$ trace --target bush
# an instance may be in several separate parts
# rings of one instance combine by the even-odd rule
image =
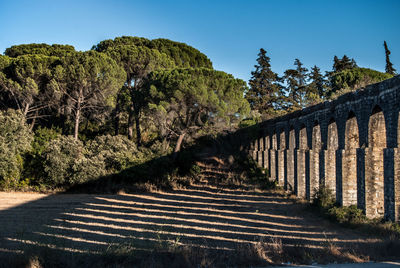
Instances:
[[[142,155],[138,150],[134,142],[133,142],[124,136],[116,136],[106,135],[104,136],[97,136],[94,140],[89,142],[86,147],[86,157],[91,159],[95,159],[99,162],[104,162],[105,169],[109,172],[116,172],[126,168],[139,162]]]
[[[313,205],[314,205],[322,209],[323,210],[328,210],[334,206],[335,204],[335,199],[330,189],[323,186],[320,186],[314,197],[313,201]]]
[[[369,221],[366,217],[361,209],[359,209],[354,205],[346,207],[342,207],[338,204],[335,203],[335,199],[330,189],[325,187],[321,186],[317,192],[314,199],[312,204],[320,209],[325,215],[334,220],[342,224],[352,225],[356,225],[369,222]]]
[[[61,134],[61,129],[59,128],[43,128],[39,126],[35,131],[33,143],[32,141],[32,154],[39,155],[41,155],[50,141],[57,139]]]
[[[61,134],[61,130],[57,128],[44,128],[40,127],[35,130],[34,138],[32,144],[32,150],[25,154],[24,161],[24,167],[23,176],[25,179],[25,185],[21,185],[21,187],[29,188],[29,186],[38,186],[46,175],[43,169],[43,161],[44,163],[43,153],[51,141],[57,139]]]
[[[57,186],[72,185],[75,179],[74,174],[77,170],[79,163],[84,162],[84,158],[83,151],[84,150],[82,142],[78,140],[74,140],[73,136],[60,136],[59,138],[54,140],[49,143],[46,149],[43,153],[44,161],[43,165],[46,176],[46,183],[50,186]]]
[[[330,99],[338,98],[337,97],[345,93],[350,92],[374,83],[377,83],[390,78],[394,76],[392,75],[366,68],[351,68],[353,69],[348,69],[338,72],[332,74],[331,81],[332,90],[326,93]]]
[[[33,139],[32,133],[26,123],[26,121],[22,113],[10,109],[6,111],[0,111],[0,181],[2,189],[8,189],[16,186],[19,182],[21,176],[21,172],[23,168],[23,154],[31,149],[31,143]]]
[[[83,183],[108,175],[113,174],[137,165],[143,163],[153,156],[151,149],[138,150],[135,144],[124,136],[116,136],[106,135],[104,136],[99,136],[88,142],[85,146],[80,140],[76,141],[71,137],[62,136],[50,142],[43,153],[43,168],[46,178],[45,182],[48,187],[67,187]],[[147,169],[141,171],[142,173],[149,172]]]
[[[337,221],[342,224],[357,225],[364,223],[366,223],[369,221],[364,214],[362,210],[357,208],[357,206],[353,205],[352,205],[348,207],[339,207],[335,206],[329,209],[328,212],[330,216],[331,217]]]

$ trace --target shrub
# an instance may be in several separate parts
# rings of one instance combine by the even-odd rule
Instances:
[[[116,136],[106,135],[104,136],[99,136],[88,142],[85,146],[80,140],[76,141],[71,137],[62,136],[50,142],[43,153],[43,167],[46,179],[45,183],[51,187],[67,187],[82,183],[121,171],[145,162],[148,158],[154,156],[149,149],[145,149],[144,152],[138,150],[135,144],[124,136]],[[150,172],[146,168],[140,173]]]
[[[73,136],[60,136],[59,138],[54,140],[49,143],[46,149],[43,153],[44,161],[43,165],[46,176],[46,183],[51,186],[72,185],[75,179],[72,177],[77,169],[77,163],[84,160],[83,149],[84,151],[83,144],[78,140],[74,140]]]
[[[95,159],[99,162],[104,162],[105,169],[110,172],[114,172],[119,171],[139,162],[142,155],[138,150],[134,142],[133,142],[124,136],[116,136],[106,135],[104,136],[97,136],[94,140],[89,142],[86,147],[86,156],[91,159]]]
[[[339,207],[335,206],[329,209],[328,212],[330,216],[340,223],[345,224],[356,225],[369,222],[368,221],[368,220],[361,209],[358,209],[356,205],[352,205],[348,207]]]
[[[328,210],[334,206],[335,204],[335,199],[331,190],[330,189],[323,186],[320,186],[314,197],[313,201],[313,205],[314,205],[322,209],[323,210]]]
[[[24,160],[24,167],[23,176],[26,182],[30,182],[20,186],[27,188],[27,187],[31,186],[37,186],[45,176],[45,173],[43,169],[43,161],[44,163],[43,153],[51,141],[57,139],[61,134],[61,130],[58,128],[43,128],[39,126],[39,128],[35,130],[34,138],[32,144],[32,150],[25,155]]]
[[[57,139],[61,134],[61,129],[57,128],[43,128],[39,126],[35,131],[34,135],[34,139],[32,143],[32,153],[37,155],[41,155],[50,141]]]
[[[23,166],[23,159],[22,154],[31,149],[31,144],[33,136],[26,123],[24,116],[19,112],[10,109],[6,111],[0,111],[0,178],[1,188],[6,189],[14,187],[18,184]]]

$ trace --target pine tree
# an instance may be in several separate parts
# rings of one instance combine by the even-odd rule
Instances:
[[[345,55],[341,58],[343,59],[340,59],[336,56],[334,56],[333,72],[339,72],[347,69],[351,69],[356,68],[358,67],[354,59],[349,60],[351,59],[347,56]]]
[[[246,94],[246,98],[250,104],[251,108],[258,111],[265,116],[273,116],[276,112],[278,110],[282,109],[282,100],[283,96],[282,87],[279,83],[281,79],[279,78],[278,74],[271,70],[270,59],[266,54],[267,52],[261,47],[257,60],[258,64],[254,66],[256,71],[251,72],[252,77],[249,81],[250,89]]]
[[[390,50],[388,48],[386,41],[384,41],[385,54],[386,58],[386,65],[385,69],[386,73],[393,75],[397,74],[396,73],[396,69],[393,68],[393,64],[390,61],[389,55],[391,54]]]
[[[315,67],[312,67],[310,72],[308,75],[309,82],[307,92],[307,98],[309,102],[313,103],[321,99],[325,98],[326,85],[326,81],[323,75],[321,74],[320,70],[317,66],[313,66]]]
[[[294,65],[296,66],[296,69],[290,69],[286,70],[284,74],[284,78],[287,84],[287,88],[289,105],[292,109],[298,109],[304,108],[307,103],[306,99],[306,95],[307,87],[306,82],[308,69],[303,67],[303,65],[299,59],[295,59]]]

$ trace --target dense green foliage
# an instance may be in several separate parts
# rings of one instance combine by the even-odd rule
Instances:
[[[66,57],[61,58],[62,62],[62,66],[57,66],[54,86],[58,92],[62,94],[63,98],[60,107],[64,109],[66,117],[71,116],[74,121],[74,138],[78,140],[79,129],[79,125],[82,119],[90,116],[95,118],[102,115],[107,108],[115,106],[116,96],[118,90],[122,85],[125,79],[125,74],[123,70],[113,59],[102,53],[98,53],[93,51],[87,52],[79,52],[73,53]]]
[[[20,45],[16,45],[6,49],[4,54],[10,57],[16,58],[19,56],[32,54],[36,55],[55,56],[59,57],[64,56],[69,53],[71,52],[75,52],[75,48],[73,46],[69,45],[63,45],[55,44],[51,45],[45,44],[24,44]]]
[[[290,111],[304,108],[308,104],[308,99],[306,98],[309,94],[308,93],[308,87],[306,84],[307,75],[308,69],[303,67],[303,65],[299,59],[295,59],[294,65],[297,67],[294,69],[290,69],[286,70],[283,77],[286,82],[287,86],[287,107]]]
[[[258,111],[263,114],[270,115],[274,115],[276,111],[282,108],[282,102],[284,101],[282,91],[283,87],[280,83],[281,80],[278,75],[271,70],[270,59],[266,54],[267,52],[261,48],[257,60],[258,65],[255,65],[255,71],[252,71],[252,76],[249,82],[250,89],[246,92],[246,98],[250,104],[251,108]]]
[[[249,113],[249,107],[247,101],[243,98],[243,94],[246,89],[245,82],[223,72],[204,68],[187,68],[185,69],[176,69],[164,71],[153,72],[148,79],[148,88],[150,92],[151,100],[149,106],[154,111],[157,116],[157,122],[160,127],[161,135],[167,136],[174,135],[178,137],[178,141],[175,151],[179,151],[180,146],[186,134],[190,136],[198,132],[200,128],[221,125],[225,125],[233,120],[240,118]]]
[[[294,61],[294,68],[286,70],[282,77],[273,71],[266,51],[261,48],[248,87],[245,82],[221,71],[214,70],[210,59],[198,50],[186,44],[164,39],[149,39],[138,37],[124,36],[99,42],[90,51],[80,52],[69,45],[25,44],[9,47],[0,58],[0,140],[0,182],[2,188],[33,189],[43,190],[69,187],[94,180],[121,180],[129,183],[156,180],[160,183],[173,180],[171,177],[195,173],[193,150],[186,150],[204,136],[217,136],[222,131],[244,126],[254,130],[258,127],[250,127],[261,120],[306,107],[341,94],[391,77],[392,75],[358,67],[355,61],[345,55],[341,58],[334,57],[332,71],[323,76],[317,65],[308,70],[298,58]],[[395,72],[389,58],[390,52],[385,42],[385,50],[388,72]]]
[[[166,180],[173,175],[191,173],[194,160],[191,152],[184,151],[169,158],[173,147],[187,146],[187,141],[179,138],[179,133],[190,137],[190,141],[203,135],[216,132],[225,126],[234,127],[249,110],[248,104],[243,95],[246,88],[245,82],[225,73],[213,70],[211,61],[202,53],[189,45],[165,39],[150,40],[145,38],[124,36],[100,42],[89,51],[79,52],[69,45],[26,44],[13,46],[7,49],[4,55],[0,55],[0,107],[5,122],[14,122],[22,128],[20,132],[26,140],[22,139],[8,123],[4,125],[0,163],[1,168],[0,180],[2,188],[29,189],[44,190],[70,187],[93,180],[126,178],[130,182],[162,179]],[[174,125],[167,119],[172,117],[176,118],[184,116],[187,123]],[[161,117],[160,107],[169,113],[167,117]],[[181,105],[184,110],[175,110],[176,105]],[[21,140],[21,144],[15,144],[14,137]],[[173,88],[167,83],[174,83],[179,87]],[[157,83],[157,94],[152,90]]]
[[[185,68],[190,67],[197,68],[201,67],[208,68],[212,68],[212,64],[210,60],[202,53],[196,49],[186,44],[173,41],[166,39],[157,39],[151,40],[144,38],[135,37],[127,36],[121,36],[123,37],[118,37],[113,40],[105,40],[101,42],[92,48],[97,51],[102,52],[108,51],[110,48],[118,46],[127,46],[146,47],[150,49],[154,49],[169,56],[169,57],[173,59],[176,66]]]
[[[30,150],[33,136],[27,125],[26,125],[24,116],[20,113],[13,110],[9,110],[5,111],[0,111],[0,181],[1,187],[7,189],[17,186],[20,180],[23,167],[23,154]]]
[[[133,165],[143,162],[143,154],[137,150],[135,144],[124,136],[113,136],[108,135],[104,136],[99,136],[85,145],[80,141],[75,139],[71,136],[62,136],[53,140],[47,145],[45,150],[42,155],[43,159],[43,169],[45,174],[43,183],[50,186],[71,186],[80,183],[88,182],[89,180],[118,172]]]
[[[370,84],[377,83],[390,78],[394,76],[389,74],[379,72],[371,69],[365,68],[351,68],[353,69],[348,69],[338,72],[332,73],[330,77],[331,88],[325,92],[328,97],[338,96],[337,95],[342,93],[356,90],[356,89],[364,87]]]
[[[321,74],[320,68],[314,65],[310,70],[304,67],[302,63],[299,59],[295,59],[294,64],[296,68],[292,69],[287,69],[281,78],[271,70],[270,58],[266,56],[266,51],[261,48],[257,60],[256,70],[252,72],[252,77],[249,82],[250,89],[246,94],[246,98],[249,102],[253,110],[252,115],[256,121],[261,115],[261,118],[268,118],[273,117],[287,113],[313,105],[325,100],[331,100],[345,93],[353,91],[371,84],[379,82],[392,77],[395,71],[389,59],[390,52],[385,42],[385,48],[387,67],[387,72],[385,73],[365,68],[360,68],[354,60],[345,55],[341,59],[334,55],[333,62],[332,71],[327,71],[325,75]]]

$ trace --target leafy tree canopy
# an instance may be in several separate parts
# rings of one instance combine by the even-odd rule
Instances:
[[[167,130],[166,132],[172,135],[179,136],[175,151],[179,151],[181,143],[185,135],[191,135],[197,132],[200,128],[213,125],[215,126],[222,121],[229,121],[247,114],[249,111],[249,105],[242,95],[246,89],[245,82],[230,75],[223,72],[204,68],[197,69],[191,68],[157,71],[150,74],[147,87],[149,89],[152,100],[149,107],[157,111],[159,118],[159,127]]]
[[[74,116],[75,125],[74,138],[78,139],[79,124],[82,118],[86,116],[101,113],[107,106],[111,107],[115,105],[115,99],[117,91],[121,88],[125,80],[126,75],[123,69],[111,58],[105,54],[92,51],[86,52],[76,52],[62,58],[62,66],[57,67],[56,77],[58,90],[63,94],[64,100],[63,104],[67,113],[69,112]]]
[[[50,45],[42,43],[43,44],[38,44],[32,43],[34,44],[28,44],[16,45],[6,49],[5,51],[5,55],[11,57],[15,58],[22,55],[33,54],[37,54],[49,56],[62,56],[68,53],[75,52],[75,48],[73,46],[69,45],[62,45],[56,44]]]
[[[338,72],[332,74],[331,79],[331,90],[327,92],[327,96],[333,97],[342,91],[352,91],[356,89],[361,88],[373,83],[377,83],[390,78],[394,76],[393,75],[366,68],[351,68],[353,69],[348,69]]]
[[[50,106],[57,97],[51,86],[54,71],[56,66],[60,64],[59,58],[50,56],[30,54],[18,56],[17,58],[9,58],[5,56],[2,58],[8,58],[9,65],[3,70],[3,74],[0,78],[3,90],[3,96],[7,96],[9,106],[21,110],[25,116],[32,113],[37,114],[38,111]]]
[[[167,55],[173,59],[177,67],[199,67],[212,68],[212,64],[208,57],[202,53],[198,50],[184,43],[177,42],[166,39],[158,39],[150,40],[145,38],[128,36],[121,36],[123,37],[118,37],[112,40],[111,39],[102,41],[91,49],[101,52],[104,52],[108,50],[113,47],[121,46],[137,46],[146,47],[151,49],[155,49]]]
[[[126,73],[126,77],[125,86],[128,90],[130,97],[130,104],[128,110],[129,115],[128,124],[128,137],[133,138],[133,126],[136,125],[137,143],[139,146],[141,142],[141,137],[140,120],[142,109],[145,105],[142,89],[144,78],[152,71],[159,69],[175,68],[174,61],[166,54],[146,46],[137,46],[133,44],[145,42],[148,39],[140,38],[121,38],[116,41],[108,40],[104,41],[105,43],[100,46],[105,49],[104,52],[111,56],[119,64],[123,67]],[[116,130],[118,127],[118,119],[122,106],[117,106],[116,113]],[[120,102],[121,94],[118,94],[118,105]]]

